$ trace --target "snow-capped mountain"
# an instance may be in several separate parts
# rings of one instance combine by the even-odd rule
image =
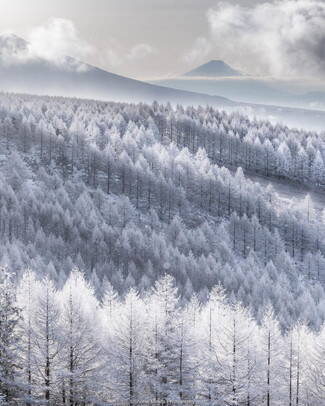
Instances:
[[[212,60],[184,74],[183,76],[192,77],[218,77],[239,76],[243,76],[240,72],[234,69],[223,61],[221,60]]]
[[[259,105],[253,105],[240,101],[235,102],[230,99],[200,89],[196,91],[186,90],[190,83],[197,81],[191,78],[184,79],[185,84],[183,89],[172,81],[169,85],[165,82],[152,84],[132,79],[108,72],[68,56],[62,57],[57,60],[48,60],[32,53],[28,42],[12,34],[6,34],[0,37],[0,91],[44,95],[53,95],[110,101],[137,102],[145,102],[152,103],[155,99],[157,102],[188,105],[209,105],[234,111],[239,109],[247,114],[283,122],[289,125],[313,129],[320,129],[325,121],[325,113],[281,108]]]
[[[23,39],[19,37],[14,34],[2,34],[0,37],[0,54],[2,57],[9,54],[16,55],[21,52],[26,51],[28,43]]]
[[[71,2],[23,2],[11,1],[1,10],[0,27],[0,406],[186,406],[325,406],[325,93],[324,54],[325,0],[270,0],[243,2],[236,0],[213,5],[199,0],[173,1],[162,0],[148,1],[78,1],[78,14]],[[25,39],[7,32],[8,28],[26,33]]]
[[[301,81],[292,79],[279,79],[267,77],[256,77],[242,74],[241,72],[235,70],[224,62],[217,60],[213,60],[205,64],[199,66],[191,71],[177,77],[159,80],[152,83],[180,90],[207,94],[211,96],[217,95],[228,98],[239,103],[252,103],[268,105],[276,105],[286,107],[314,109],[315,110],[325,110],[325,87],[317,82],[302,83]]]
[[[297,87],[296,85],[297,90],[291,91],[295,86],[295,82],[285,82],[280,80],[259,78],[247,76],[235,77],[226,77],[190,76],[192,77],[186,76],[162,80],[153,83],[166,86],[177,89],[208,94],[212,96],[216,94],[243,103],[253,103],[269,105],[275,105],[299,108],[304,108],[321,110],[325,109],[325,91],[315,91]]]
[[[81,62],[69,56],[62,58],[58,61],[50,61],[34,55],[29,52],[29,43],[13,34],[0,35],[0,91],[12,91],[20,93],[26,93],[69,96],[107,100],[136,102],[140,101],[147,102],[153,101],[189,104],[208,104],[216,106],[224,106],[233,104],[227,99],[220,97],[214,97],[162,87],[120,76]]]

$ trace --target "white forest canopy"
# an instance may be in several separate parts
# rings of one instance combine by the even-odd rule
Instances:
[[[282,328],[286,328],[299,320],[307,321],[312,328],[319,329],[325,318],[325,248],[324,244],[325,226],[321,217],[316,214],[309,196],[295,209],[281,205],[272,187],[264,188],[248,179],[242,172],[263,174],[269,178],[280,177],[286,181],[312,185],[317,191],[325,188],[323,164],[324,148],[323,134],[295,130],[265,122],[251,121],[239,114],[228,115],[211,108],[173,108],[169,105],[108,103],[72,99],[0,94],[0,239],[0,261],[19,279],[23,269],[30,267],[40,276],[49,275],[57,287],[62,287],[71,270],[76,267],[84,271],[100,298],[104,281],[109,280],[120,295],[135,287],[141,292],[147,291],[166,272],[174,277],[184,304],[196,293],[201,301],[205,301],[212,287],[221,283],[230,298],[237,300],[250,310],[258,321],[262,320],[265,308],[272,306]]]
[[[104,285],[101,299],[97,300],[93,285],[86,280],[82,272],[74,269],[59,290],[49,277],[38,278],[36,274],[28,270],[23,273],[17,287],[3,267],[0,272],[0,392],[5,396],[4,405],[80,405],[144,404],[151,401],[155,404],[186,404],[211,405],[268,405],[301,404],[324,405],[324,384],[323,377],[325,328],[316,333],[300,322],[281,335],[280,326],[270,307],[265,310],[260,325],[255,321],[250,312],[237,302],[227,299],[225,292],[219,285],[213,287],[206,302],[202,304],[195,294],[187,304],[182,303],[173,278],[169,275],[162,276],[152,287],[141,294],[132,287],[121,297],[107,280]]]

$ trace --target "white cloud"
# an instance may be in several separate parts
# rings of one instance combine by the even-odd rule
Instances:
[[[305,75],[312,75],[325,76],[325,2],[321,0],[277,0],[254,4],[249,7],[227,2],[219,2],[216,7],[208,11],[207,16],[210,29],[210,36],[207,41],[208,45],[202,42],[203,46],[198,42],[195,48],[199,51],[193,51],[194,59],[196,54],[203,60],[207,49],[212,53],[214,58],[222,59],[243,70],[250,73],[278,76]]]
[[[206,61],[207,58],[210,53],[212,48],[211,43],[207,38],[203,37],[198,37],[200,38],[197,38],[192,47],[188,52],[184,54],[182,58],[184,62],[188,64],[189,65],[199,64]]]
[[[131,49],[124,51],[120,50],[122,48],[114,38],[110,38],[108,48],[104,50],[97,49],[82,38],[74,24],[71,20],[60,18],[52,18],[43,25],[33,28],[30,32],[25,41],[11,34],[7,34],[0,37],[0,58],[2,63],[11,64],[19,64],[34,60],[39,58],[55,64],[63,69],[82,71],[87,70],[88,66],[82,61],[91,58],[111,67],[116,67],[121,66],[127,63],[140,61],[156,51],[149,44],[141,43],[134,45]]]
[[[53,18],[44,25],[35,28],[31,32],[28,38],[29,46],[29,50],[32,55],[38,57],[51,61],[60,63],[65,56],[70,56],[79,59],[83,59],[91,54],[95,51],[93,47],[80,37],[78,32],[73,22],[69,20],[61,18]]]
[[[34,60],[39,58],[55,64],[66,69],[79,70],[83,70],[87,69],[87,65],[78,61],[87,57],[95,52],[94,48],[80,37],[79,34],[72,21],[60,18],[52,18],[46,24],[33,28],[27,37],[27,41],[21,39],[12,34],[7,34],[1,37],[0,50],[1,61],[8,64],[19,64]],[[74,60],[68,59],[67,56],[74,57]]]
[[[148,44],[144,43],[139,43],[134,46],[129,50],[125,52],[117,52],[116,49],[118,46],[116,43],[112,45],[115,41],[111,41],[111,48],[106,49],[101,58],[102,63],[106,64],[111,67],[115,68],[123,65],[129,62],[137,62],[143,60],[151,54],[156,51]]]
[[[140,44],[135,45],[129,52],[126,56],[126,59],[131,60],[139,60],[143,59],[154,52],[154,49],[148,44],[144,43],[140,43]]]
[[[101,62],[102,63],[109,66],[114,68],[115,67],[121,66],[121,65],[123,62],[123,58],[115,51],[111,48],[109,48],[105,50],[105,51],[101,56],[100,58]]]

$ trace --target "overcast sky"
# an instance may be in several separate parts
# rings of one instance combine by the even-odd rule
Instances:
[[[211,59],[223,59],[234,67],[248,73],[277,76],[303,76],[310,75],[322,77],[325,73],[325,0],[284,0],[272,1],[237,0],[221,2],[214,0],[0,0],[0,32],[11,32],[35,42],[35,48],[49,56],[64,52],[88,62],[114,72],[138,78],[153,78],[175,76]]]

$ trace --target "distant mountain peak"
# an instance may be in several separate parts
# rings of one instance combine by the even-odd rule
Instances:
[[[0,34],[0,48],[20,49],[25,49],[28,43],[22,38],[18,36],[13,33],[2,33],[4,34]]]
[[[196,77],[200,76],[201,77],[210,77],[233,76],[241,76],[242,74],[223,61],[221,60],[212,60],[184,74],[183,76]]]
[[[25,57],[28,50],[28,42],[23,39],[19,37],[12,33],[5,33],[0,35],[0,60],[2,64],[3,62],[7,63],[10,61],[19,60],[23,56]]]
[[[7,92],[70,96],[80,98],[108,100],[113,101],[144,102],[152,103],[155,99],[161,103],[170,102],[174,104],[226,106],[233,105],[233,102],[222,97],[199,94],[152,84],[135,80],[111,73],[83,62],[72,56],[47,53],[16,35],[7,33],[0,35],[0,91]]]

